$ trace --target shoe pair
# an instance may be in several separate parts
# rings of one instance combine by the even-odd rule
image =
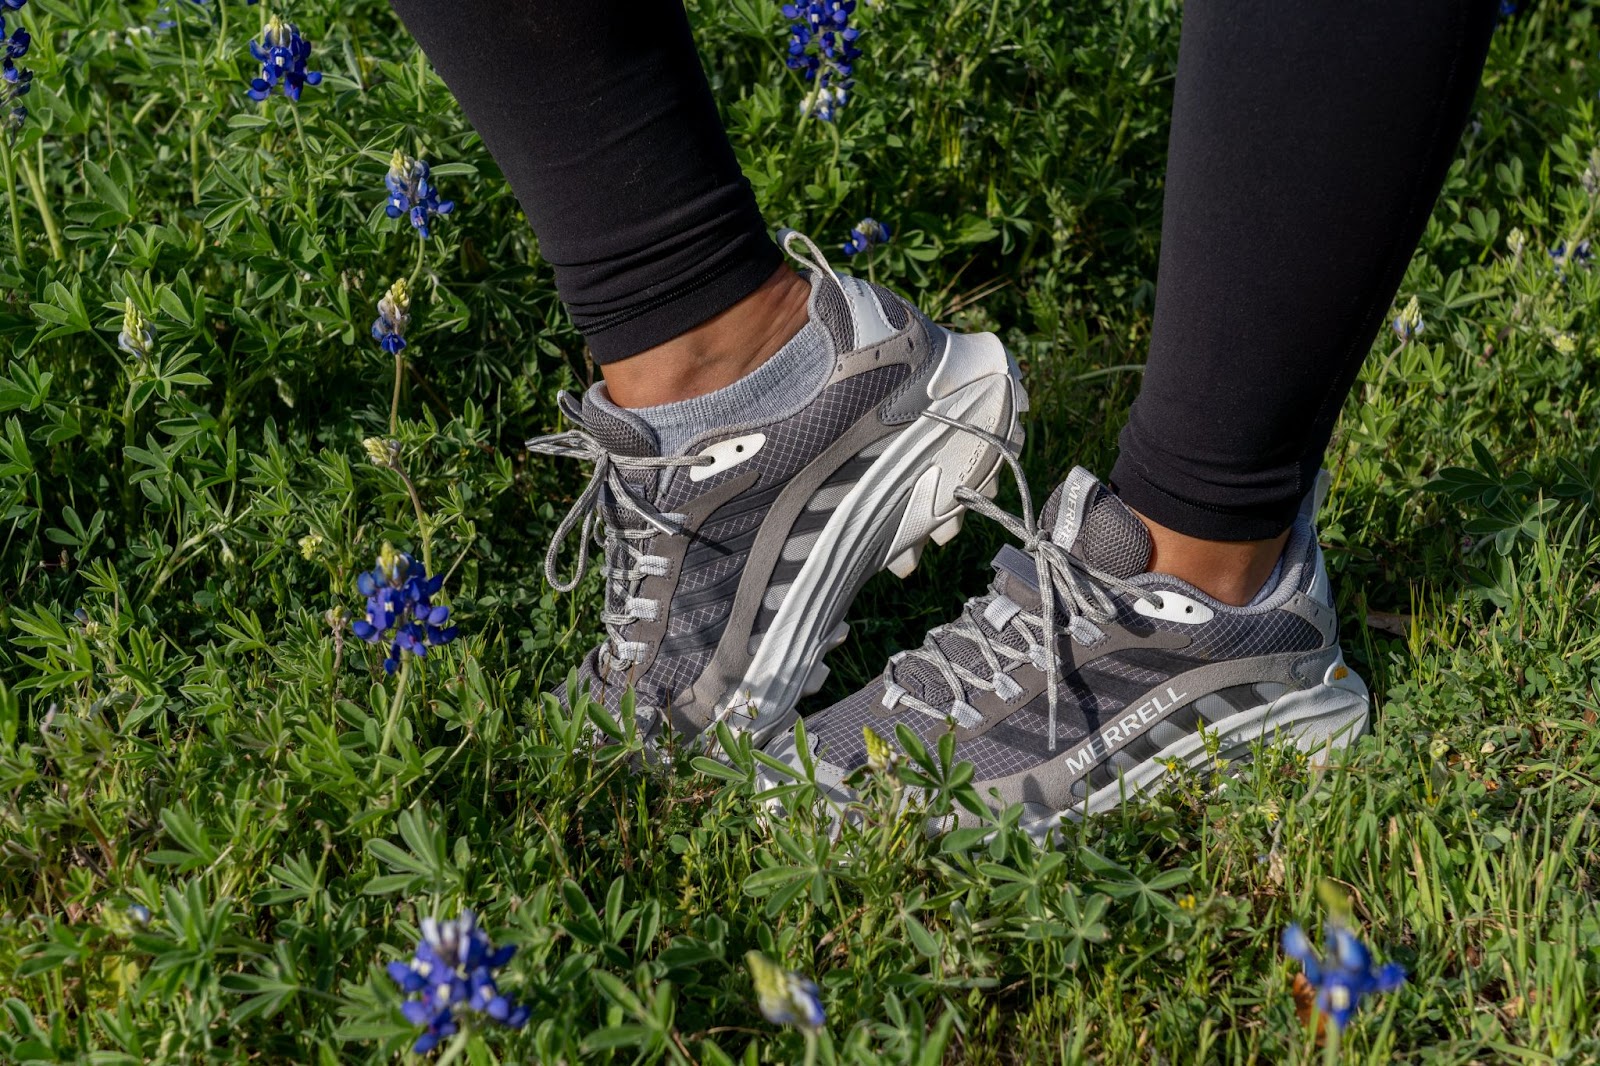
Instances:
[[[954,731],[957,758],[973,763],[977,792],[998,808],[1022,803],[1025,827],[1041,835],[1067,815],[1094,813],[1155,785],[1173,766],[1247,754],[1252,743],[1279,735],[1309,751],[1344,745],[1366,727],[1368,694],[1339,651],[1333,602],[1313,522],[1326,480],[1303,503],[1277,572],[1255,602],[1242,608],[1223,604],[1175,577],[1146,572],[1152,546],[1142,521],[1088,471],[1075,468],[1036,514],[1017,458],[1027,402],[1017,366],[994,335],[945,331],[887,289],[833,272],[811,241],[789,233],[784,246],[810,272],[810,316],[831,341],[832,370],[814,397],[781,417],[705,432],[678,455],[660,456],[651,427],[621,407],[563,394],[560,407],[576,429],[528,442],[534,451],[591,461],[592,479],[556,532],[545,571],[553,586],[570,590],[582,576],[597,518],[603,529],[607,640],[585,657],[578,683],[613,712],[631,687],[640,732],[694,737],[725,721],[843,806],[854,798],[845,780],[868,762],[866,730],[888,739],[903,725],[930,747]],[[849,637],[844,613],[867,579],[884,568],[908,577],[929,540],[943,544],[956,534],[968,509],[1001,523],[1017,540],[997,554],[993,586],[916,649],[894,655],[879,680],[795,728],[797,702],[820,688],[829,672],[822,658]],[[992,503],[1002,469],[1011,469],[1021,490],[1022,515],[1014,518]],[[575,576],[558,578],[558,551],[574,530],[581,536]]]

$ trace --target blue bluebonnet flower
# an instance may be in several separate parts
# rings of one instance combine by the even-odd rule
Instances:
[[[1392,328],[1397,337],[1404,342],[1409,342],[1424,331],[1425,327],[1417,297],[1413,296],[1392,322]]]
[[[406,347],[405,335],[409,322],[410,299],[405,279],[398,279],[378,302],[378,316],[371,328],[372,337],[379,342],[384,351],[390,354],[397,354]]]
[[[383,667],[391,675],[399,668],[402,652],[425,658],[428,648],[451,643],[459,633],[456,626],[446,626],[451,611],[447,606],[431,604],[431,599],[442,588],[443,575],[429,577],[424,566],[386,542],[380,551],[375,569],[359,574],[357,588],[367,599],[366,617],[353,623],[352,631],[359,639],[375,644],[387,638],[392,642]]]
[[[821,1028],[825,1021],[825,1013],[816,983],[800,974],[785,970],[758,951],[749,951],[745,958],[755,989],[759,1008],[768,1021],[780,1025],[790,1025],[813,1031]]]
[[[391,219],[409,215],[411,223],[423,238],[431,236],[429,222],[430,216],[449,214],[454,208],[454,201],[441,201],[437,191],[430,181],[430,167],[425,161],[412,159],[396,148],[384,182],[390,194],[384,210]]]
[[[322,73],[305,69],[311,53],[311,44],[300,33],[297,27],[274,16],[263,30],[261,44],[253,40],[249,44],[252,56],[262,64],[261,75],[251,81],[249,96],[257,101],[265,100],[281,81],[285,97],[298,101],[303,85],[318,85],[322,78]]]
[[[1357,936],[1338,922],[1330,921],[1326,924],[1326,957],[1319,959],[1309,939],[1299,925],[1292,924],[1286,928],[1282,940],[1284,952],[1301,963],[1308,983],[1317,990],[1316,1005],[1340,1030],[1344,1029],[1364,996],[1396,990],[1403,982],[1407,973],[1401,965],[1392,962],[1375,968],[1369,951]]]
[[[7,37],[6,10],[17,11],[23,7],[27,0],[0,0],[0,54],[0,111],[7,112],[4,125],[8,133],[21,127],[28,117],[28,109],[19,102],[31,89],[33,71],[18,65],[16,61],[24,57],[31,47],[31,37],[26,29],[18,24]]]
[[[176,18],[163,18],[156,23],[156,29],[162,31],[171,29],[177,26]],[[157,7],[156,14],[161,15],[170,15],[174,14],[171,2],[164,2]],[[204,6],[209,3],[209,0],[187,0],[197,6]]]
[[[127,914],[133,921],[142,926],[148,925],[151,920],[151,913],[147,906],[135,903],[129,906],[127,910]]]
[[[1518,3],[1514,0],[1501,0],[1497,13],[1497,20],[1509,19],[1517,13],[1518,9]]]
[[[1581,267],[1589,266],[1593,258],[1593,250],[1589,239],[1582,239],[1569,248],[1567,242],[1559,241],[1548,250],[1558,278],[1564,277],[1565,269],[1575,264]]]
[[[842,247],[845,255],[852,257],[890,240],[892,232],[889,226],[870,218],[862,218],[850,232],[849,237]]]
[[[802,115],[812,114],[824,121],[832,121],[837,110],[848,102],[855,60],[863,54],[857,44],[861,30],[849,24],[856,7],[856,0],[809,0],[803,3],[785,3],[782,8],[783,17],[790,19],[787,67],[802,71],[806,80],[815,85],[800,105]]]
[[[118,337],[118,345],[121,350],[141,359],[147,358],[155,340],[154,332],[131,298],[125,298],[122,329]]]
[[[498,988],[494,972],[506,965],[516,952],[514,944],[496,948],[478,925],[470,909],[453,921],[422,920],[422,935],[411,963],[390,962],[386,972],[409,997],[402,1005],[402,1013],[412,1023],[425,1028],[412,1047],[420,1055],[432,1050],[443,1039],[459,1030],[457,1010],[465,1010],[517,1030],[527,1023],[531,1012],[528,1007],[515,1005]]]

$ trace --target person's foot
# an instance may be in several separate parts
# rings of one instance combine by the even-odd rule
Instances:
[[[954,495],[958,487],[992,495],[1002,460],[992,440],[957,427],[970,426],[1005,441],[1020,442],[1019,412],[1027,407],[1016,366],[994,335],[947,332],[884,288],[833,273],[812,242],[791,234],[785,246],[811,273],[810,321],[826,336],[818,386],[777,417],[751,419],[738,411],[664,457],[648,421],[609,402],[600,384],[582,400],[563,393],[560,405],[575,429],[528,442],[531,450],[593,462],[593,478],[557,532],[546,567],[551,584],[568,589],[580,578],[595,520],[604,525],[607,639],[582,662],[578,682],[614,712],[631,684],[641,731],[653,735],[663,726],[694,736],[721,718],[759,743],[791,724],[798,699],[819,689],[828,671],[821,658],[847,637],[843,616],[866,579],[885,567],[904,578],[915,569],[927,540],[943,543],[958,533],[964,506]],[[557,575],[557,549],[575,529],[582,540],[576,575],[566,583]]]
[[[843,807],[855,799],[851,784],[868,761],[864,726],[894,745],[897,726],[906,726],[932,750],[946,731],[956,735],[955,758],[974,764],[976,789],[996,810],[1022,803],[1024,828],[1043,837],[1065,817],[1104,812],[1128,796],[1156,787],[1173,766],[1245,757],[1257,740],[1281,740],[1311,751],[1345,746],[1365,729],[1369,702],[1365,684],[1345,665],[1338,643],[1333,601],[1313,522],[1324,481],[1301,508],[1277,571],[1251,605],[1229,607],[1176,578],[1146,571],[1151,539],[1136,515],[1087,471],[1077,467],[1050,497],[1035,525],[1025,485],[1020,522],[985,500],[968,500],[975,510],[1000,520],[1024,543],[1003,548],[995,560],[996,578],[988,594],[968,602],[959,620],[933,630],[920,649],[895,655],[879,680],[802,723],[808,758],[801,757],[794,728],[776,737],[766,750],[793,768],[793,779],[814,779],[828,800]],[[1054,588],[1053,611],[1038,593],[1041,584]],[[765,783],[778,786],[788,780],[768,769]]]

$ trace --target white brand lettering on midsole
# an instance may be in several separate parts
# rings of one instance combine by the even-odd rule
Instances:
[[[1117,746],[1133,737],[1143,726],[1168,713],[1188,699],[1187,692],[1179,694],[1169,685],[1165,694],[1165,703],[1161,695],[1154,696],[1126,714],[1115,723],[1104,728],[1099,734],[1083,744],[1077,751],[1068,755],[1066,761],[1069,771],[1081,773],[1107,755]]]

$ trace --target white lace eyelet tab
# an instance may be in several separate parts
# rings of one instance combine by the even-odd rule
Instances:
[[[952,704],[949,714],[949,718],[962,728],[971,729],[976,728],[982,724],[982,716],[979,712],[964,701],[958,700]]]
[[[906,689],[892,682],[886,682],[884,694],[881,701],[882,708],[893,710],[901,698],[908,694]]]
[[[1002,672],[996,674],[993,680],[994,691],[1001,700],[1009,702],[1017,698],[1023,692],[1022,688],[1009,674]]]
[[[639,620],[652,621],[656,620],[659,616],[660,605],[657,601],[641,597],[629,597],[626,602],[625,613]]]
[[[620,641],[615,643],[615,650],[611,657],[619,664],[627,664],[642,663],[649,655],[649,646],[646,642],[632,641]]]
[[[1104,631],[1083,617],[1074,617],[1068,627],[1068,631],[1074,641],[1085,647],[1093,646],[1106,637]]]
[[[1001,630],[1015,617],[1022,611],[1021,606],[1006,596],[996,596],[984,610],[983,617],[990,627],[997,632]]]

